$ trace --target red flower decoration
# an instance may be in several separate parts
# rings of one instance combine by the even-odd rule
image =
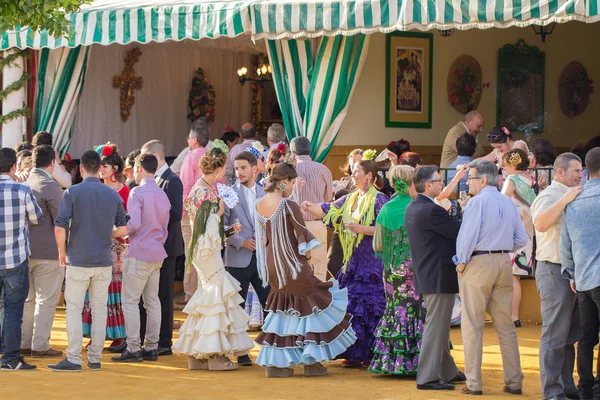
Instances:
[[[67,162],[72,162],[72,157],[67,153],[65,153],[64,157],[63,155],[63,160]]]
[[[226,133],[227,132],[233,132],[234,130],[229,124],[225,124]]]
[[[287,153],[287,148],[285,144],[281,143],[277,145],[276,150],[279,152],[283,153]]]
[[[113,154],[113,150],[112,147],[108,146],[104,146],[101,152],[103,156],[105,156],[107,157],[112,155]]]

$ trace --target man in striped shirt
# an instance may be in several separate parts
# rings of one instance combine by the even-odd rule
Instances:
[[[20,355],[21,335],[21,328],[24,306],[29,291],[29,273],[28,258],[30,254],[29,241],[28,221],[36,225],[42,215],[42,210],[38,205],[31,189],[27,185],[15,182],[17,156],[15,151],[10,148],[1,148],[0,153],[0,293],[5,292],[3,294],[5,313],[3,324],[3,353],[0,369],[5,370],[33,370],[35,366],[27,364]]]
[[[320,163],[312,161],[310,156],[311,148],[311,142],[305,137],[295,137],[290,144],[290,148],[296,160],[296,169],[299,177],[303,179],[305,183],[299,193],[299,205],[306,201],[313,203],[331,202],[333,193],[332,184],[332,175],[328,168]],[[317,219],[311,214],[303,211],[302,213],[308,229],[320,242],[320,246],[311,251],[312,263],[313,263],[315,276],[323,281],[327,280],[327,231],[326,227],[321,220]]]

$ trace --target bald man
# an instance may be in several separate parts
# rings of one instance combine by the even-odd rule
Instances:
[[[456,144],[457,139],[466,133],[470,134],[477,138],[477,135],[482,132],[485,121],[484,117],[479,111],[472,111],[467,113],[464,121],[458,122],[455,126],[451,128],[446,137],[443,146],[440,165],[441,168],[448,168],[456,159],[458,155]],[[477,143],[477,156],[482,157],[484,153],[482,145]]]

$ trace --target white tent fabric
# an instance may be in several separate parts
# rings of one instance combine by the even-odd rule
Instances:
[[[216,116],[212,126],[212,137],[220,137],[225,130],[224,124],[229,124],[238,131],[242,123],[250,119],[251,96],[250,85],[240,86],[236,72],[241,65],[249,67],[251,54],[240,50],[264,51],[264,48],[254,46],[248,41],[224,38],[214,41],[190,41],[165,45],[151,44],[140,46],[142,53],[139,63],[135,64],[136,76],[143,76],[143,88],[135,93],[135,103],[128,121],[123,123],[119,114],[119,90],[112,87],[112,77],[122,72],[125,53],[136,45],[93,46],[92,53],[88,66],[85,85],[77,113],[71,146],[68,152],[77,159],[82,152],[109,140],[118,144],[121,153],[125,155],[150,139],[159,139],[165,144],[168,157],[176,155],[185,147],[190,124],[187,118],[189,93],[194,71],[202,66],[216,92]]]

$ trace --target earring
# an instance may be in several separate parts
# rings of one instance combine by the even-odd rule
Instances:
[[[282,192],[286,192],[285,191],[287,187],[287,185],[281,182],[277,184],[277,189]]]

